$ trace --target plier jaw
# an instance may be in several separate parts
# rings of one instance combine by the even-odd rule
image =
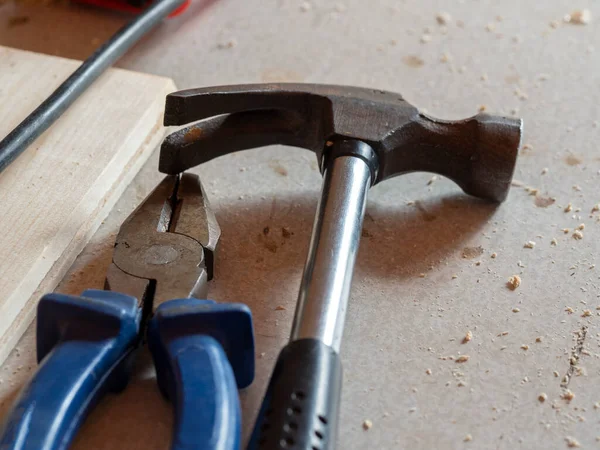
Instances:
[[[120,228],[115,244],[112,263],[108,270],[105,285],[106,289],[127,294],[139,299],[140,305],[146,316],[159,304],[172,298],[207,298],[207,281],[213,277],[214,255],[220,235],[220,228],[211,209],[198,175],[185,173],[166,177],[125,221]]]

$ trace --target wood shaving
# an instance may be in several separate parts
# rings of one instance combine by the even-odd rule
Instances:
[[[453,276],[452,274],[452,279],[457,279],[458,277],[458,275],[454,274]]]
[[[568,402],[572,401],[575,396],[575,395],[571,390],[567,389],[562,393],[561,398],[567,401]]]
[[[521,311],[520,310],[519,308],[513,308],[512,311],[513,313],[517,313]]]
[[[367,419],[366,418],[363,422],[362,426],[365,431],[367,431],[372,428],[373,425],[371,420]]]
[[[539,189],[531,187],[526,187],[525,189],[531,196],[535,196],[539,193]]]
[[[431,42],[432,38],[432,36],[428,34],[423,34],[420,39],[420,42],[423,43],[427,43]]]
[[[528,241],[524,244],[524,248],[531,249],[533,249],[535,247],[536,243],[533,241]]]
[[[568,436],[564,438],[566,442],[568,447],[571,448],[579,448],[580,446],[580,442],[579,444],[578,440],[573,437],[569,436]]]
[[[536,343],[540,343],[542,342],[542,338],[543,337],[540,336],[536,337],[535,341]]]
[[[497,257],[497,253],[495,252],[494,252],[489,256],[493,259],[495,259]]]
[[[486,111],[487,107],[486,105],[480,105],[478,108],[478,112],[482,112]]]
[[[473,336],[471,330],[467,331],[462,341],[463,344],[465,344],[471,340]]]
[[[437,179],[438,181],[438,177],[437,175],[433,175],[429,181],[428,180],[427,185],[432,185]]]
[[[561,230],[564,234],[568,234],[570,231],[570,229],[568,228],[564,228]]]
[[[591,11],[587,9],[583,9],[581,10],[576,10],[569,14],[565,15],[564,20],[567,24],[568,23],[579,25],[586,25],[590,23],[592,19]]]
[[[544,175],[548,173],[549,171],[549,169],[547,168],[543,168],[541,172],[541,175]]]
[[[452,16],[447,12],[439,12],[436,16],[436,20],[438,24],[442,25],[446,25],[452,22]]]
[[[573,185],[572,188],[573,190],[578,192],[582,191],[582,188],[578,185]]]
[[[590,317],[592,314],[593,313],[589,310],[584,310],[582,316],[583,317]]]
[[[574,309],[571,307],[569,306],[565,308],[565,311],[569,313],[570,314],[574,313]]]
[[[564,208],[564,212],[567,213],[571,212],[573,208],[571,203],[568,203],[566,207]]]
[[[282,311],[287,309],[283,306],[279,305],[277,306],[276,306],[275,310],[278,311]]]
[[[585,223],[584,225],[583,223],[579,225],[576,229],[581,231],[585,229]]]
[[[421,278],[425,278],[426,276],[426,274],[424,273],[420,273],[419,276]]]
[[[550,243],[553,246],[557,246],[558,244],[558,242],[556,238],[553,238]]]
[[[520,348],[524,350],[528,350],[529,348],[530,347],[526,344],[522,344]]]
[[[597,204],[593,206],[591,210],[591,213],[594,213],[600,211],[600,204]]]
[[[573,238],[577,240],[582,240],[583,238],[583,233],[579,230],[575,230],[573,234],[572,235]]]
[[[473,440],[471,439],[473,439],[471,434],[467,434],[464,438],[463,441],[465,442],[469,442]]]
[[[507,284],[508,288],[514,291],[515,290],[521,285],[521,279],[519,275],[514,275],[508,278]],[[514,309],[513,312],[515,312]]]
[[[509,334],[509,333],[508,331],[504,331],[502,332],[497,336],[505,336]]]
[[[553,371],[553,375],[558,378],[559,376],[559,372],[557,371]]]
[[[547,399],[547,394],[545,393],[541,393],[538,397],[538,401],[542,403],[546,401]]]
[[[461,355],[457,357],[456,360],[457,363],[463,363],[467,362],[470,358],[470,356],[468,355]]]
[[[428,375],[431,375],[432,374],[432,370],[430,369],[426,369],[425,373]]]

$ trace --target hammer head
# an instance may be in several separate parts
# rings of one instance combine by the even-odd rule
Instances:
[[[240,150],[275,144],[280,144],[305,148],[315,152],[322,169],[328,146],[339,140],[356,140],[366,142],[378,156],[374,184],[400,174],[417,171],[437,173],[453,180],[468,194],[499,202],[506,198],[514,170],[522,132],[522,120],[482,114],[461,121],[441,121],[421,113],[398,94],[380,90],[343,86],[311,84],[287,84],[283,83],[225,86],[180,91],[169,95],[166,102],[164,125],[181,125],[201,121],[168,136],[162,144],[159,166],[161,172],[175,174],[220,156]]]

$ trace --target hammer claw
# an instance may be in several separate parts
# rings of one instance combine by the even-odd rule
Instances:
[[[280,144],[305,148],[314,151],[321,167],[328,150],[326,143],[350,140],[366,143],[376,155],[376,167],[372,167],[373,184],[407,172],[426,171],[441,174],[453,180],[468,194],[498,202],[503,201],[508,193],[520,144],[522,124],[519,119],[481,114],[464,120],[448,121],[433,119],[420,112],[396,93],[357,87],[313,84],[293,84],[281,83],[211,87],[181,91],[169,95],[166,102],[165,125],[182,125],[198,121],[195,125],[173,133],[163,142],[159,167],[162,172],[174,174],[215,158],[235,151],[275,144]]]

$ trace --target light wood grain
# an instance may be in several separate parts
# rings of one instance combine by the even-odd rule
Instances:
[[[33,318],[37,301],[42,294],[53,290],[164,134],[161,122],[165,95],[175,89],[170,79],[117,69],[105,73],[67,112],[52,128],[32,144],[0,177],[0,255],[0,362],[4,360]],[[0,47],[0,136],[4,136],[52,91],[79,63],[75,61]]]

